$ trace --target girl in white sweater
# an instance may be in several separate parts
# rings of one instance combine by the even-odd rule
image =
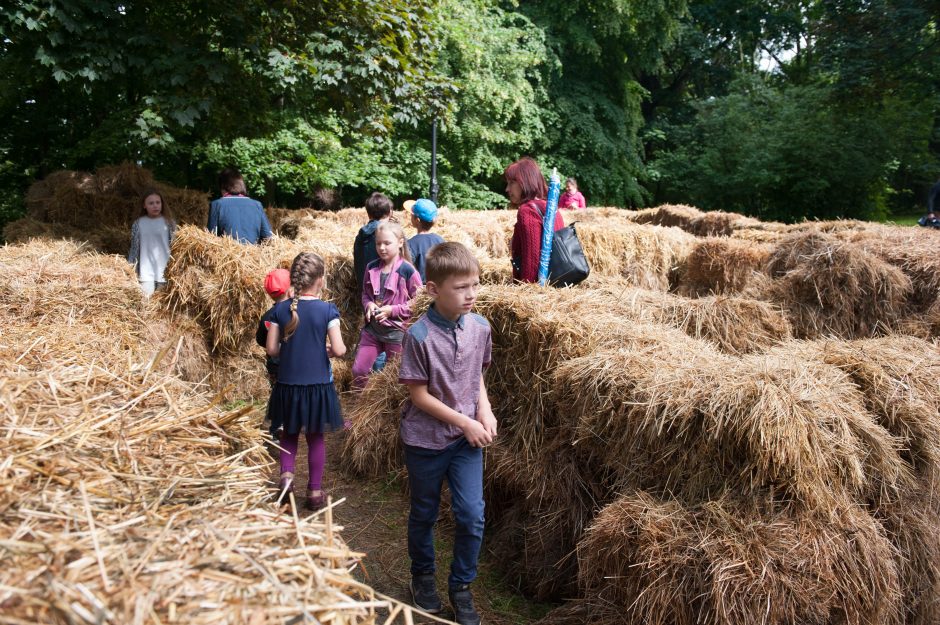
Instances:
[[[151,190],[143,194],[141,216],[133,223],[131,231],[131,244],[127,260],[134,265],[143,293],[148,297],[157,289],[162,288],[165,284],[164,272],[170,255],[170,246],[176,229],[176,225],[159,191]]]

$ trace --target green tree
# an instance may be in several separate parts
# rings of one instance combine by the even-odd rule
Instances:
[[[522,6],[522,10],[547,32],[549,45],[555,57],[549,82],[551,115],[542,149],[544,165],[557,165],[564,175],[576,175],[591,203],[605,203],[617,205],[641,205],[647,200],[638,178],[643,168],[641,159],[643,150],[639,134],[644,125],[641,106],[648,93],[640,81],[642,76],[663,70],[664,53],[673,44],[687,5],[685,0],[551,0]]]
[[[434,70],[437,41],[431,28],[437,1],[363,0],[306,3],[250,0],[234,3],[215,0],[113,3],[102,0],[16,1],[0,11],[0,112],[6,121],[0,132],[0,158],[26,166],[34,175],[62,167],[84,168],[128,158],[141,160],[165,176],[184,181],[195,176],[190,154],[194,145],[273,136],[286,117],[317,119],[338,115],[360,134],[387,134],[395,124],[415,124],[431,110],[442,109],[450,84]]]
[[[646,130],[647,182],[655,201],[676,201],[786,219],[831,216],[877,217],[893,210],[909,210],[936,166],[940,123],[938,31],[935,0],[902,0],[883,2],[799,0],[766,4],[737,3],[734,10],[722,3],[693,3],[677,44],[667,55],[667,71],[646,84],[652,93]]]
[[[886,104],[878,116],[869,111],[853,113],[835,104],[831,86],[774,87],[752,79],[737,85],[729,95],[696,104],[697,116],[689,123],[667,129],[673,148],[662,152],[650,164],[658,179],[657,196],[664,201],[685,202],[694,197],[694,203],[705,209],[731,210],[770,219],[791,221],[809,217],[830,218],[838,217],[881,218],[887,214],[891,178],[911,135],[923,136],[931,117],[920,112],[920,125],[912,124],[909,117],[919,115],[901,100]]]

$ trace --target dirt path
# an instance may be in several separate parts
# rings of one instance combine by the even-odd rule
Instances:
[[[363,480],[347,475],[337,467],[343,433],[327,435],[327,464],[323,485],[335,502],[345,497],[346,501],[334,508],[334,520],[343,527],[342,536],[351,549],[368,554],[362,566],[354,572],[354,576],[382,593],[407,603],[411,601],[408,585],[410,577],[406,543],[406,528],[408,512],[408,502],[398,481],[392,475],[386,480]],[[485,540],[478,579],[473,586],[478,611],[487,625],[522,625],[538,619],[554,606],[527,601],[506,585],[493,565],[494,555],[487,553]],[[438,586],[446,605],[447,574],[449,570],[452,525],[443,517],[437,529],[436,539],[438,570]],[[307,479],[305,446],[302,436],[295,483],[295,498],[303,502]],[[450,607],[446,606],[442,617],[452,618]]]

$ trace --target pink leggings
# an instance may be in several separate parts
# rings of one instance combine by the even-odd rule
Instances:
[[[389,359],[399,357],[403,348],[400,343],[381,342],[365,329],[360,332],[360,340],[352,370],[353,376],[353,387],[358,390],[365,387],[371,369],[378,355],[384,351]]]
[[[308,450],[308,469],[309,475],[308,490],[321,490],[326,454],[323,433],[305,433]],[[279,440],[280,448],[280,457],[281,473],[295,473],[295,461],[298,449],[299,434],[289,435],[282,432]]]

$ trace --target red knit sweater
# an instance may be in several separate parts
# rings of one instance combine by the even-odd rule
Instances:
[[[534,283],[538,281],[538,271],[541,248],[541,240],[546,203],[546,200],[536,199],[523,204],[519,208],[511,242],[511,254],[514,262],[513,277],[518,280]],[[560,213],[556,211],[554,226],[555,232],[565,226]]]

